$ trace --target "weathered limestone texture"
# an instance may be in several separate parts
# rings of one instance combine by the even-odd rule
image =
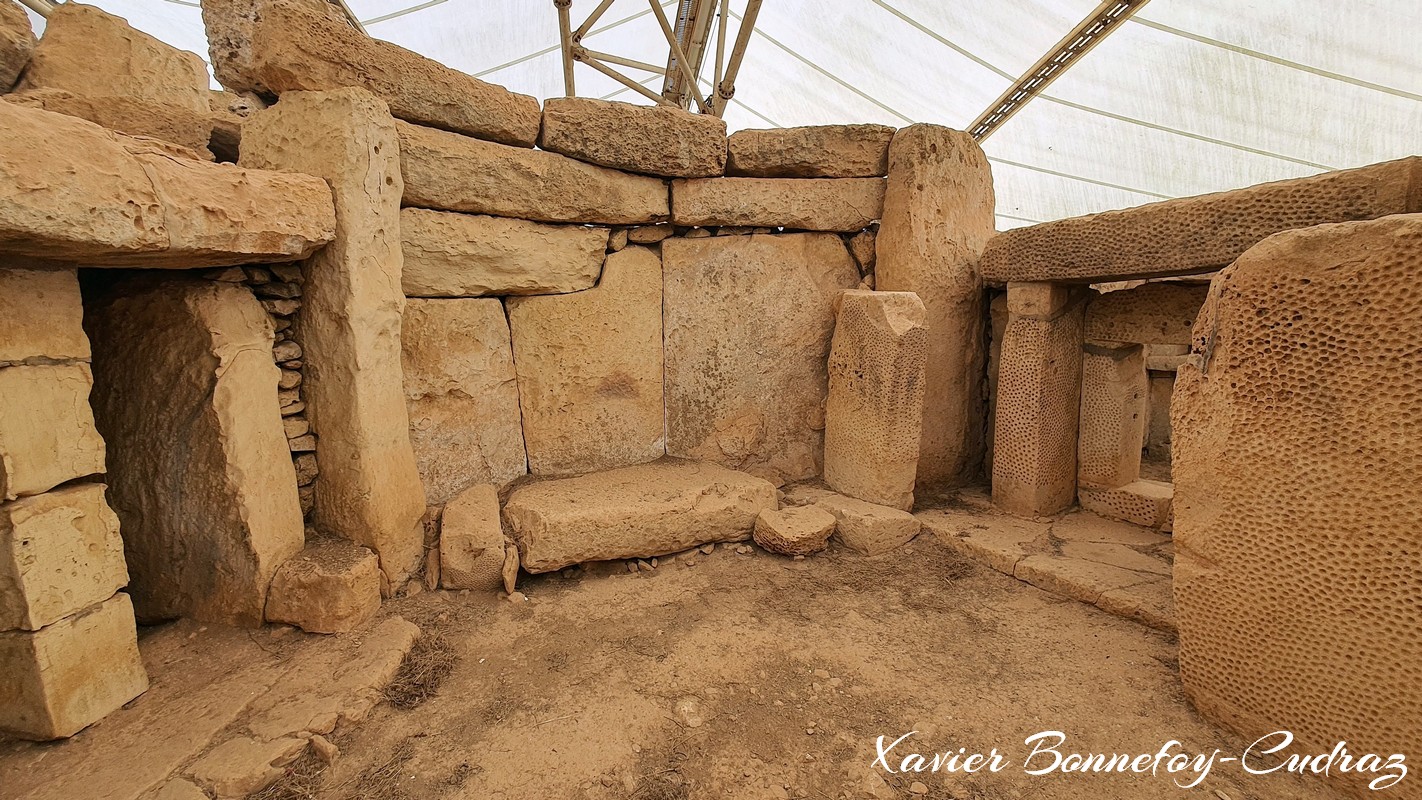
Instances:
[[[441,518],[439,553],[440,557],[440,584],[444,589],[494,591],[504,586],[503,573],[506,551],[497,488],[491,485],[476,485],[465,490],[446,505]]]
[[[105,445],[95,427],[89,399],[93,382],[89,364],[75,363],[55,366],[16,366],[0,368],[0,498],[7,499],[44,492],[66,481],[104,471]]]
[[[105,502],[103,484],[87,483],[65,487],[52,492],[0,504],[0,630],[20,629],[36,630],[110,597],[128,582],[117,518]]]
[[[94,414],[109,446],[109,498],[122,524],[133,598],[140,620],[161,620],[185,616],[207,621],[260,626],[269,583],[278,566],[301,548],[304,536],[296,485],[276,395],[278,371],[271,357],[272,336],[264,310],[245,286],[183,277],[125,280],[89,299],[85,320],[95,351]]]
[[[589,561],[662,555],[681,551],[705,543],[743,540],[751,535],[759,512],[777,507],[775,486],[765,480],[710,464],[667,461],[530,484],[514,489],[503,511],[520,551],[523,568],[531,573],[547,572]]]
[[[740,130],[730,136],[726,174],[734,176],[767,177],[825,178],[875,177],[887,175],[889,146],[895,132],[893,127],[871,124],[813,126],[760,130]]]
[[[0,268],[0,367],[23,364],[49,364],[66,361],[87,361],[90,356],[90,347],[81,325],[83,310],[76,270],[71,269],[25,270]]]
[[[666,451],[663,403],[662,262],[655,250],[633,246],[608,256],[597,288],[569,294],[511,298],[507,302],[529,470],[534,475],[568,475],[627,466],[660,458]]]
[[[679,179],[672,182],[672,222],[685,226],[752,226],[781,227],[797,230],[857,232],[881,217],[886,182],[877,178],[826,179],[728,178],[700,179]]]
[[[824,481],[837,491],[862,500],[906,510],[912,508],[923,410],[925,364],[929,342],[924,305],[912,292],[874,292],[851,289],[842,295],[829,361],[829,389],[825,415]]]
[[[36,44],[36,38],[28,17],[22,7],[12,0],[0,0],[0,93],[8,92],[14,85],[18,77],[29,61]]]
[[[377,557],[367,548],[343,541],[326,541],[310,546],[281,565],[273,578],[266,608],[267,621],[289,623],[311,633],[341,633],[361,627],[378,611],[381,603],[380,574]]]
[[[500,300],[490,299],[409,299],[405,307],[401,334],[404,389],[410,422],[410,438],[429,504],[439,505],[474,484],[504,484],[528,472],[519,406],[519,397],[508,323]]]
[[[1109,292],[1092,297],[1087,306],[1085,320],[1085,336],[1088,341],[1131,343],[1158,345],[1189,345],[1195,320],[1208,292],[1208,286],[1153,282],[1135,288]]]
[[[216,78],[230,91],[279,95],[292,90],[329,90],[360,86],[382,100],[397,118],[507,144],[532,148],[538,134],[541,118],[537,100],[477,79],[395,45],[365,35],[348,24],[332,4],[318,0],[205,0],[201,6]]]
[[[926,306],[929,337],[923,422],[918,469],[919,486],[965,483],[977,475],[983,458],[985,415],[985,299],[976,264],[987,242],[995,233],[994,198],[991,174],[986,156],[968,134],[934,125],[918,124],[897,131],[889,150],[889,166],[883,218],[876,239],[875,288],[882,291],[908,291],[916,293]]]
[[[992,482],[993,503],[1004,511],[1023,516],[1051,515],[1070,506],[1076,498],[1078,429],[1081,392],[1084,304],[1080,295],[1064,285],[1028,283],[1009,285],[1007,293],[1009,318],[1003,339],[997,391]]]
[[[634,224],[660,221],[668,218],[668,192],[664,182],[656,178],[622,172],[588,164],[551,152],[516,148],[407,123],[398,123],[400,159],[404,180],[404,204],[409,206],[553,222],[612,224]]]
[[[62,90],[36,89],[4,95],[3,100],[15,104],[78,117],[98,124],[113,131],[135,137],[148,137],[179,146],[173,150],[185,157],[210,161],[214,158],[208,148],[214,124],[208,113],[196,113],[181,107],[165,106],[125,97],[94,97]]]
[[[90,266],[195,267],[301,259],[332,238],[334,227],[329,188],[312,176],[264,172],[174,157],[149,143],[117,135],[85,120],[0,101],[0,249],[11,255],[78,262]]]
[[[588,289],[597,284],[608,242],[607,228],[551,225],[516,219],[405,208],[400,216],[404,261],[402,277],[403,290],[407,297],[469,297],[566,293]]]
[[[1171,483],[1143,479],[1112,488],[1096,488],[1083,485],[1078,490],[1079,501],[1082,508],[1104,517],[1121,520],[1145,527],[1168,529],[1173,523],[1172,507],[1173,487]]]
[[[830,512],[838,520],[834,536],[848,548],[862,555],[871,556],[891,551],[911,541],[921,531],[921,523],[910,512],[839,495],[832,495],[816,501],[816,506]]]
[[[726,167],[726,122],[714,116],[690,113],[679,108],[640,105],[580,97],[551,98],[545,102],[539,145],[542,149],[563,154],[587,162],[626,171],[673,177],[708,177],[721,175]]]
[[[836,526],[836,516],[814,504],[784,509],[765,509],[756,517],[753,538],[757,544],[769,551],[788,556],[806,556],[825,550]]]
[[[321,477],[315,484],[315,527],[371,548],[379,556],[381,569],[392,586],[400,583],[422,557],[424,495],[409,438],[409,423],[402,384],[400,332],[404,303],[401,281],[402,256],[399,239],[399,201],[403,191],[395,126],[383,102],[361,89],[343,89],[324,92],[287,92],[278,105],[253,117],[243,127],[242,163],[302,171],[325,178],[334,189],[337,239],[304,263],[304,305],[298,330],[304,349],[304,391],[311,427],[319,438]]]
[[[1101,489],[1118,487],[1133,482],[1140,476],[1141,452],[1144,446],[1148,384],[1142,345],[1109,347],[1087,341],[1083,351],[1078,446],[1078,484]]]
[[[98,604],[36,631],[0,632],[0,696],[0,729],[25,739],[43,740],[69,737],[148,690],[147,676],[139,656],[132,606],[126,594],[119,593]]]
[[[1422,352],[1418,346],[1422,299],[1414,284],[1422,264],[1422,214],[1279,233],[1253,247],[1215,278],[1194,332],[1197,360],[1179,370],[1173,411],[1176,549],[1174,583],[1183,688],[1200,712],[1241,732],[1290,730],[1301,752],[1324,752],[1345,739],[1351,753],[1404,753],[1415,746],[1422,713],[1422,631],[1416,623],[1422,588],[1422,496],[1416,485],[1422,470],[1422,432],[1414,413],[1422,396]]]
[[[767,478],[778,485],[819,475],[823,456],[824,403],[828,393],[827,363],[834,326],[835,302],[841,291],[859,283],[858,271],[839,237],[830,233],[673,238],[662,243],[665,280],[664,305],[666,368],[667,451],[670,455],[716,462]]]
[[[1223,267],[1266,236],[1286,230],[1327,223],[1370,219],[1387,215],[1422,211],[1422,157],[1415,156],[1365,167],[1263,184],[1238,190],[1159,202],[1128,209],[1054,221],[1008,231],[995,238],[983,254],[982,273],[990,281],[1052,281],[1095,282],[1207,272]]]

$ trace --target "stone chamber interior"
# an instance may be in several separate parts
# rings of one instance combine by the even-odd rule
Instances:
[[[1100,749],[1168,740],[1236,750],[1272,730],[1293,731],[1297,752],[1406,753],[1422,740],[1422,442],[1417,376],[1422,374],[1422,162],[1416,158],[996,232],[992,168],[970,135],[939,126],[835,125],[728,133],[714,115],[574,97],[538,102],[354,31],[325,1],[202,0],[218,91],[199,60],[80,2],[57,6],[38,39],[17,4],[0,3],[0,603],[0,796],[20,798],[807,797],[1174,797],[1170,783],[1120,775],[1036,784],[1020,776],[903,775],[871,770],[874,736],[918,731],[939,749],[1063,724]],[[1280,772],[1265,779],[1236,771],[1207,785],[1224,799],[1369,796],[1373,774]],[[1422,799],[1412,778],[1390,796]]]

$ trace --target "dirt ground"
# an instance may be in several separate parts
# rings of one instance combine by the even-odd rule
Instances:
[[[383,704],[357,729],[336,737],[342,755],[319,775],[313,761],[298,762],[295,775],[265,795],[272,798],[561,798],[663,800],[686,798],[954,798],[958,800],[1164,798],[1182,795],[1166,774],[1025,774],[1026,736],[1051,729],[1067,734],[1061,753],[1155,753],[1170,739],[1182,742],[1179,751],[1239,756],[1249,743],[1202,720],[1186,703],[1175,672],[1175,647],[1168,636],[964,561],[926,534],[895,553],[869,560],[837,550],[798,562],[757,550],[745,556],[723,546],[691,566],[667,559],[654,572],[627,573],[622,562],[525,580],[526,603],[447,592],[424,592],[388,603],[384,613],[400,614],[442,637],[458,661],[431,698],[409,710]],[[1216,764],[1201,786],[1184,794],[1228,800],[1337,797],[1327,786],[1290,775],[1251,776],[1233,762]],[[1010,765],[995,774],[889,774],[873,767],[876,736],[896,737],[919,732],[892,752],[894,766],[908,752],[1000,752]]]

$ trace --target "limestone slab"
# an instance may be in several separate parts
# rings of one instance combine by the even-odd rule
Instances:
[[[865,556],[879,555],[898,548],[912,540],[920,532],[922,525],[916,517],[906,511],[839,495],[819,499],[815,505],[831,513],[838,520],[834,537],[850,549]]]
[[[597,283],[608,242],[607,228],[551,225],[523,220],[406,208],[400,214],[404,266],[401,279],[405,295],[411,297],[469,297],[568,293],[590,288]]]
[[[655,105],[643,105],[579,97],[548,98],[543,107],[543,126],[538,140],[541,148],[591,163],[626,171],[673,177],[705,177],[722,175],[726,164],[726,123],[713,115],[696,114],[677,108]]]
[[[766,477],[778,485],[819,475],[823,456],[824,403],[828,393],[828,360],[834,324],[835,301],[841,291],[857,285],[859,275],[842,241],[832,233],[675,238],[663,242],[668,454],[675,456],[711,461]]]
[[[400,158],[404,179],[404,204],[416,207],[553,222],[608,224],[636,224],[660,221],[668,218],[668,195],[665,183],[656,178],[622,172],[588,164],[552,152],[521,149],[407,123],[399,123]]]
[[[30,363],[44,363],[90,359],[90,346],[82,327],[82,304],[76,270],[66,269],[40,270],[0,269],[0,366]]]
[[[0,504],[0,630],[19,629],[34,631],[106,599],[128,583],[118,519],[105,503],[103,484],[91,483],[64,487],[51,492]]]
[[[1137,480],[1114,488],[1096,488],[1082,485],[1078,490],[1079,501],[1082,508],[1105,517],[1121,520],[1146,527],[1161,529],[1171,525],[1173,521],[1173,487],[1170,483],[1148,480]]]
[[[494,591],[504,586],[503,573],[506,551],[497,488],[490,485],[477,485],[466,489],[446,505],[441,517],[440,534],[440,584],[444,589]]]
[[[994,197],[990,168],[985,155],[968,134],[939,126],[918,124],[897,131],[889,149],[889,165],[882,220],[876,238],[875,288],[883,291],[914,291],[925,304],[929,337],[918,480],[919,486],[965,483],[978,474],[983,457],[985,416],[983,377],[986,373],[984,296],[976,262],[995,230]]]
[[[666,451],[663,403],[662,262],[655,250],[636,246],[608,255],[598,287],[570,294],[512,298],[507,301],[529,471],[536,475],[569,475],[626,466],[660,458]]]
[[[679,226],[738,226],[781,227],[797,230],[857,232],[881,217],[883,208],[885,181],[875,178],[817,179],[741,178],[698,178],[672,181],[672,221]]]
[[[278,370],[271,358],[272,337],[267,316],[247,286],[179,276],[148,276],[120,282],[89,299],[85,321],[95,346],[94,417],[110,445],[108,466],[109,498],[122,524],[135,606],[141,619],[160,620],[184,616],[228,624],[260,625],[269,584],[278,566],[301,547],[304,535],[295,477],[282,424],[276,392]]]
[[[309,546],[283,563],[272,578],[265,611],[267,621],[288,623],[312,633],[338,633],[354,630],[370,620],[381,606],[380,575],[377,556],[368,549],[348,542],[324,541]]]
[[[126,96],[94,96],[56,89],[31,89],[4,95],[3,101],[77,117],[93,122],[113,131],[135,137],[147,137],[180,146],[187,157],[205,160],[214,160],[208,147],[216,124],[211,112],[193,110],[179,106],[164,105]]]
[[[1148,382],[1142,345],[1109,347],[1086,342],[1082,356],[1081,402],[1077,451],[1078,484],[1099,488],[1113,488],[1133,482],[1140,476],[1141,452],[1145,442]]]
[[[410,422],[410,439],[427,499],[430,504],[442,504],[470,486],[486,483],[502,485],[528,472],[508,320],[499,299],[464,299],[409,299],[404,310],[401,337],[404,389]]]
[[[230,91],[281,94],[295,90],[330,90],[358,86],[386,102],[394,115],[409,121],[521,147],[533,147],[541,121],[538,100],[477,79],[405,49],[354,30],[334,5],[296,0],[208,0],[201,6],[216,78]]]
[[[878,292],[851,290],[842,294],[829,361],[829,387],[825,415],[824,480],[833,489],[857,499],[906,510],[912,508],[918,462],[928,340],[925,306],[912,292]]]
[[[810,126],[762,130],[752,129],[736,131],[729,139],[729,154],[726,171],[731,176],[814,178],[876,177],[887,174],[889,148],[895,129],[889,126],[870,124]]]
[[[539,574],[588,561],[651,556],[679,552],[704,543],[743,540],[751,535],[757,515],[763,510],[776,508],[775,486],[765,480],[711,464],[688,462],[661,462],[520,486],[512,492],[503,511],[520,551],[523,569]]]
[[[1193,325],[1208,292],[1208,287],[1174,283],[1152,282],[1135,288],[1105,293],[1091,298],[1086,311],[1085,335],[1088,340],[1104,342],[1138,343],[1152,345],[1190,345]]]
[[[837,521],[833,514],[815,505],[806,505],[777,510],[765,509],[756,516],[753,538],[758,545],[772,552],[792,556],[804,556],[823,551],[835,529]]]
[[[28,63],[37,41],[28,17],[22,7],[12,0],[4,0],[0,5],[0,93],[8,92],[15,83],[21,72]]]
[[[7,499],[41,493],[69,480],[104,471],[105,446],[95,426],[89,398],[93,380],[89,365],[80,363],[60,366],[15,366],[0,368],[0,498]]]

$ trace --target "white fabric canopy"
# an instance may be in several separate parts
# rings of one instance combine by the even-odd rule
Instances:
[[[1371,163],[1422,152],[1422,3],[1408,0],[1153,0],[982,143],[995,169],[999,229]],[[993,3],[934,0],[765,0],[726,117],[731,129],[855,122],[931,122],[965,129],[1007,87],[1098,5],[1096,0],[1021,0]],[[556,11],[551,0],[347,0],[369,33],[539,100],[563,95]],[[583,45],[596,50],[658,64],[666,63],[667,46],[645,0],[615,0]],[[169,43],[208,56],[197,0],[88,0]],[[575,72],[579,95],[649,102],[583,64]],[[575,27],[597,4],[597,0],[573,0],[572,16]],[[738,17],[745,0],[732,0],[733,17]],[[647,76],[647,85],[659,91],[661,77]],[[709,85],[712,58],[703,73]]]

